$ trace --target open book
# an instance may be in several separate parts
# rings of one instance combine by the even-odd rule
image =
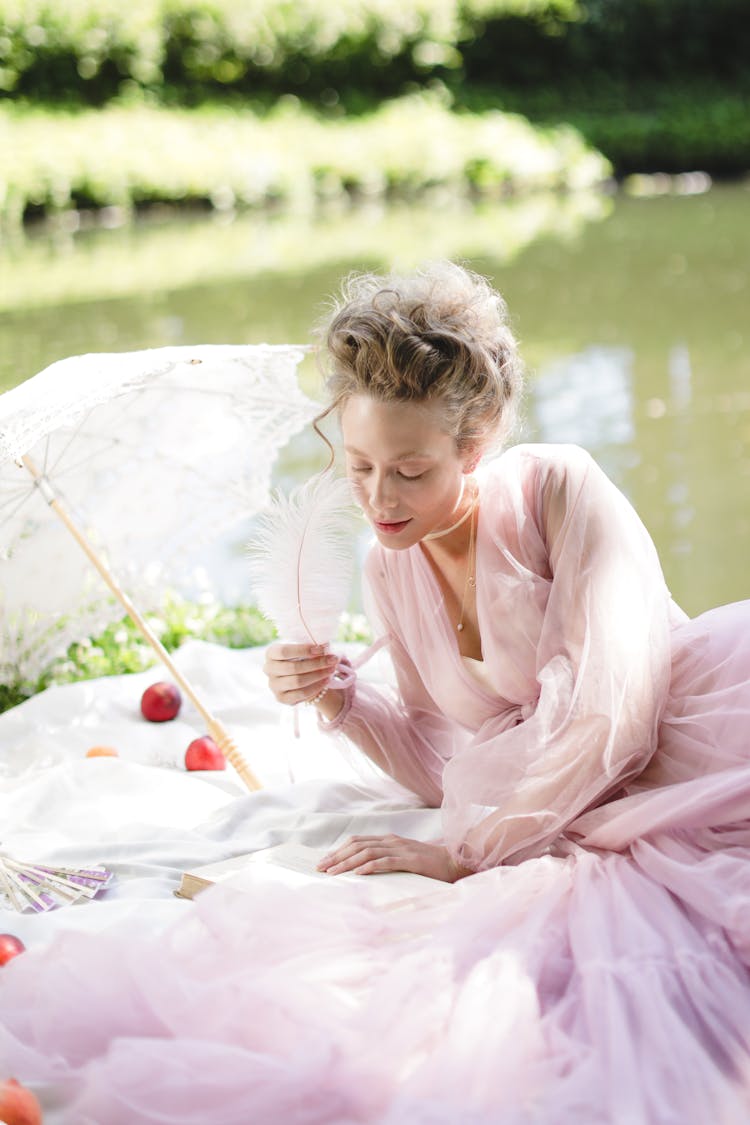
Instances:
[[[273,847],[198,867],[183,873],[179,887],[173,893],[178,897],[191,899],[202,890],[250,868],[260,880],[267,879],[293,886],[309,885],[313,881],[366,883],[376,905],[385,905],[413,899],[445,889],[450,885],[429,877],[407,872],[390,872],[363,876],[347,872],[333,876],[317,870],[317,865],[329,849],[312,847],[297,843],[284,843]]]

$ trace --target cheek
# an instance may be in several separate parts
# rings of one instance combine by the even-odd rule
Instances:
[[[427,488],[423,491],[423,501],[425,506],[429,508],[436,508],[444,509],[451,504],[455,503],[458,493],[451,480],[440,479],[442,480],[432,482],[431,487]]]

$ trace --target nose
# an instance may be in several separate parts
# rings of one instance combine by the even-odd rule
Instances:
[[[370,483],[369,503],[372,510],[376,513],[386,514],[389,510],[393,510],[400,503],[392,480],[385,474],[373,473]]]

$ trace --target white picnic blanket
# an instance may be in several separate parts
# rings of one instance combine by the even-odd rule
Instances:
[[[204,733],[200,714],[186,702],[175,721],[153,724],[140,715],[140,695],[151,682],[170,678],[161,665],[141,673],[54,687],[0,716],[0,848],[15,858],[80,867],[99,863],[115,873],[113,884],[96,898],[37,914],[0,909],[0,931],[16,934],[29,948],[47,943],[63,929],[97,931],[121,924],[159,930],[192,907],[172,894],[183,870],[287,841],[327,847],[353,833],[396,833],[426,840],[440,835],[439,811],[421,808],[415,797],[359,760],[358,752],[342,753],[339,741],[319,731],[312,708],[299,707],[300,738],[294,737],[291,709],[276,704],[262,672],[264,648],[234,650],[192,641],[179,650],[175,660],[226,727],[264,788],[251,794],[228,764],[226,771],[186,772],[183,755],[190,741]],[[389,663],[379,654],[359,672],[368,679],[389,678]],[[86,758],[86,751],[97,744],[114,747],[119,757]],[[352,656],[360,646],[340,646]]]

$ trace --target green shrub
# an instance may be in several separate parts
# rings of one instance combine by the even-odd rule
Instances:
[[[719,79],[727,89],[738,80],[747,84],[750,31],[747,0],[584,0],[582,20],[569,29],[570,61],[572,66],[601,75],[636,81],[678,83],[704,78]]]
[[[583,0],[576,11],[554,20],[549,12],[536,11],[529,13],[496,11],[480,25],[474,23],[458,46],[462,59],[464,84],[534,89],[554,83],[563,102],[568,91],[582,85],[592,91],[614,79],[635,87],[641,82],[684,83],[698,79],[718,79],[727,91],[738,81],[747,87],[750,50],[750,23],[747,0]]]
[[[707,102],[695,101],[660,109],[614,113],[609,115],[590,113],[574,113],[571,118],[588,140],[606,154],[621,175],[633,172],[675,172],[700,169],[717,176],[739,175],[750,169],[750,100],[739,97],[724,97]]]
[[[355,194],[367,197],[409,196],[439,184],[461,194],[587,187],[609,175],[609,166],[568,127],[535,130],[521,117],[492,111],[479,115],[453,113],[438,96],[417,95],[385,103],[368,117],[327,121],[302,108],[294,99],[280,105],[274,113],[261,119],[250,111],[214,107],[189,111],[144,105],[110,106],[100,111],[56,112],[0,104],[0,149],[6,156],[0,168],[0,218],[17,223],[30,211],[52,212],[77,207],[116,205],[128,208],[156,202],[205,203],[221,208],[256,206],[273,202],[308,207],[317,201]]]
[[[331,5],[315,0],[99,0],[0,0],[0,90],[37,99],[86,101],[97,105],[132,87],[159,91],[166,85],[180,101],[233,91],[257,97],[289,92],[334,103],[338,97],[387,97],[403,92],[406,85],[436,77],[525,88],[583,78],[590,84],[615,76],[636,83],[639,79],[684,82],[697,76],[718,78],[726,85],[746,81],[750,34],[746,0],[533,0],[339,0]]]
[[[716,81],[697,80],[689,85],[662,85],[647,81],[633,87],[611,77],[588,88],[582,86],[567,88],[562,94],[559,87],[543,85],[532,91],[490,88],[474,89],[463,98],[467,108],[478,114],[493,108],[524,113],[536,125],[551,126],[565,121],[576,128],[590,145],[607,157],[620,177],[633,172],[679,172],[700,169],[719,176],[744,174],[750,167],[750,88],[728,91]]]
[[[99,104],[118,93],[124,83],[154,89],[165,82],[185,94],[233,89],[254,93],[287,91],[309,93],[344,87],[386,97],[402,90],[403,84],[461,64],[457,44],[479,20],[509,13],[541,18],[574,12],[575,0],[339,0],[334,4],[305,0],[133,0],[0,0],[0,89],[35,98],[77,98]]]
[[[717,174],[742,172],[748,169],[746,119],[750,119],[750,26],[746,0],[479,0],[340,0],[334,5],[315,0],[31,0],[0,0],[0,98],[82,106],[148,98],[166,105],[228,104],[245,111],[250,101],[259,115],[271,113],[284,94],[304,99],[332,118],[371,112],[376,102],[439,84],[451,91],[457,102],[476,107],[477,90],[491,90],[494,103],[544,122],[570,121],[614,163],[618,175],[633,171],[706,169]],[[0,204],[5,213],[57,205],[57,198],[96,202],[105,194],[128,205],[153,198],[144,184],[80,183],[69,197],[65,174],[39,173],[55,183],[34,189],[44,202],[7,197]],[[464,179],[478,185],[498,183],[496,163],[480,154],[471,155]],[[186,199],[203,198],[201,183],[183,185],[184,175],[176,173],[176,188]],[[323,166],[314,177],[322,195],[337,178]],[[154,199],[175,197],[156,183]],[[646,102],[656,87],[665,97]]]

